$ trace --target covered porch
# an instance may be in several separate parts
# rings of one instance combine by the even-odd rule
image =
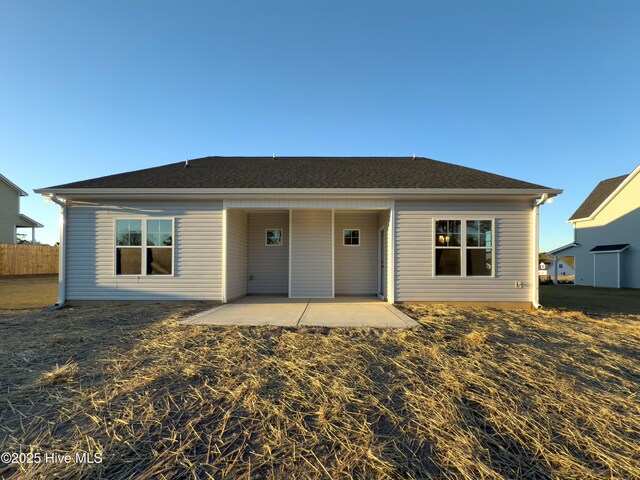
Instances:
[[[24,233],[22,229],[29,229],[31,234],[30,242],[35,244],[35,228],[41,228],[44,226],[38,222],[23,214],[18,214],[15,226],[15,239],[14,243],[18,243],[18,234]]]
[[[330,299],[347,295],[365,296],[386,301],[393,301],[389,294],[391,250],[391,209],[371,208],[231,208],[224,209],[224,263],[224,303],[246,296],[260,295],[279,296],[294,299]]]

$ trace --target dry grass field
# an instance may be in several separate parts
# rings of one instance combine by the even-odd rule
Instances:
[[[207,478],[377,478],[511,478],[540,479],[640,478],[640,316],[550,311],[526,312],[434,306],[405,308],[422,326],[401,330],[178,326],[178,319],[207,307],[201,304],[148,304],[66,309],[49,313],[31,312],[0,318],[0,452],[102,453],[102,463],[0,464],[0,478],[133,478],[142,479]]]
[[[39,275],[17,276],[0,276],[0,314],[2,311],[32,309],[41,309],[52,305],[57,301],[58,276],[57,275]]]
[[[640,315],[640,289],[626,289],[596,288],[584,286],[568,285],[540,285],[540,303],[547,307],[565,310],[574,310],[592,313],[619,313]]]

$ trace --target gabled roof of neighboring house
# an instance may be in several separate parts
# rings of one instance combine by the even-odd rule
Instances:
[[[4,175],[0,174],[0,181],[1,181],[13,189],[21,196],[28,196],[28,193],[23,190],[16,185],[7,178]]]
[[[70,183],[36,190],[41,193],[72,189],[182,189],[186,188],[209,189],[223,188],[296,189],[305,188],[330,189],[335,188],[416,189],[535,189],[555,194],[561,192],[543,186],[479,170],[421,157],[206,157],[188,161],[188,167],[182,162]]]
[[[548,253],[553,255],[561,251],[567,250],[574,247],[579,246],[581,245],[579,244],[574,242],[549,251]]]
[[[586,218],[590,217],[611,195],[623,182],[629,175],[629,174],[624,175],[607,179],[601,181],[594,189],[569,219],[569,221]]]

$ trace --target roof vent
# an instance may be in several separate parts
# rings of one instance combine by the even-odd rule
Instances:
[[[185,160],[185,164],[184,166],[185,168],[189,167],[189,160],[187,160],[189,159]]]
[[[274,160],[276,156],[274,152],[272,155],[272,156]]]

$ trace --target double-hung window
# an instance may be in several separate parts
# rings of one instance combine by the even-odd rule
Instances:
[[[436,275],[460,276],[461,272],[462,256],[461,231],[461,226],[462,222],[459,220],[436,220],[435,251]]]
[[[434,272],[436,276],[492,276],[494,272],[494,261],[493,220],[436,220],[435,225],[434,254]]]
[[[466,220],[466,272],[467,276],[491,276],[493,273],[493,228],[491,220]]]
[[[115,219],[115,275],[173,275],[173,219]]]

